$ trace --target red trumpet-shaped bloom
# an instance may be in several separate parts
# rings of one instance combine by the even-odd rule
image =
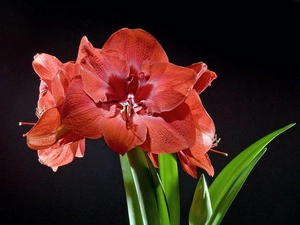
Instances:
[[[158,154],[163,153],[174,153],[192,147],[195,141],[195,128],[193,116],[189,106],[185,101],[188,93],[195,84],[197,73],[192,69],[178,66],[169,62],[166,53],[154,37],[142,29],[129,29],[125,28],[118,31],[111,36],[101,49],[93,47],[91,43],[87,43],[83,46],[86,56],[82,58],[80,63],[82,67],[81,75],[73,79],[70,84],[63,110],[62,121],[63,125],[81,136],[89,138],[98,138],[103,136],[108,145],[116,152],[124,154],[131,149],[138,146],[149,152]]]
[[[211,148],[215,146],[216,142],[215,135],[215,126],[212,119],[206,111],[198,95],[205,90],[211,83],[217,77],[215,73],[207,69],[207,65],[202,62],[198,62],[187,67],[192,68],[197,74],[197,81],[194,86],[193,90],[189,91],[188,95],[185,102],[189,107],[193,116],[194,122],[194,128],[196,133],[196,137],[194,145],[192,147],[182,150],[177,153],[181,165],[184,171],[193,177],[197,179],[197,167],[204,169],[210,176],[214,176],[214,170],[207,153]],[[151,154],[150,152],[149,156],[155,166],[158,167],[158,159],[156,154]]]
[[[187,67],[192,68],[197,74],[197,81],[193,88],[195,89],[190,92],[185,102],[190,106],[195,122],[196,138],[195,144],[190,148],[179,152],[178,155],[181,165],[185,172],[192,176],[192,177],[197,178],[197,167],[204,169],[210,176],[214,176],[214,169],[210,161],[209,157],[207,153],[211,148],[215,146],[216,142],[215,127],[214,122],[204,108],[200,98],[198,95],[204,91],[209,85],[210,87],[212,81],[217,78],[216,74],[212,71],[208,70],[207,65],[202,62],[198,62]]]
[[[73,62],[61,63],[56,57],[46,54],[36,54],[32,64],[35,71],[39,76],[41,80],[40,85],[40,92],[36,112],[36,114],[39,119],[32,129],[23,136],[27,136],[27,144],[32,149],[37,150],[40,163],[50,166],[55,172],[58,167],[70,163],[76,157],[83,157],[85,149],[85,139],[72,131],[61,124],[61,111],[64,104],[67,89],[73,76],[78,74],[80,69],[78,65]],[[77,58],[81,58],[81,52],[80,51]]]

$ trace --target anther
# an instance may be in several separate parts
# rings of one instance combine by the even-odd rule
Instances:
[[[218,145],[221,140],[221,138],[217,138],[217,133],[214,137],[213,142],[211,147],[213,148],[214,147],[218,146]],[[210,149],[209,151],[219,154],[226,156],[228,156],[228,154],[224,152],[219,151],[214,149]]]
[[[131,107],[129,103],[127,102],[123,103],[125,104],[121,104],[123,105],[123,109],[119,111],[121,112],[119,113],[124,113],[125,112],[126,113],[126,117],[129,118],[131,115]]]

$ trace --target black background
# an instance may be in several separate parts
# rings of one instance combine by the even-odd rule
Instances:
[[[300,197],[299,178],[299,118],[300,114],[299,97],[300,34],[300,2],[287,0],[280,2],[264,2],[242,1],[238,3],[207,1],[160,3],[148,1],[133,3],[123,1],[107,3],[83,1],[79,2],[31,1],[8,1],[0,5],[0,79],[1,115],[0,188],[0,224],[128,224],[126,204],[118,155],[109,150],[103,140],[87,140],[86,155],[81,159],[76,159],[69,165],[59,168],[56,173],[38,163],[36,152],[28,148],[22,134],[28,131],[29,127],[18,127],[18,121],[36,121],[35,110],[38,93],[39,80],[31,65],[34,54],[43,52],[54,55],[63,62],[75,59],[81,37],[86,35],[93,45],[100,48],[112,33],[123,27],[144,29],[152,34],[160,43],[167,53],[171,62],[184,66],[200,61],[207,63],[210,69],[216,72],[218,77],[206,91],[201,94],[204,105],[216,124],[218,137],[223,138],[217,149],[229,153],[228,157],[209,153],[217,175],[226,164],[240,152],[255,141],[269,133],[290,123],[298,124],[278,137],[268,145],[268,151],[258,163],[240,191],[223,220],[223,224],[298,224],[300,219],[299,210]],[[180,167],[182,225],[187,224],[188,212],[197,181],[182,172]],[[206,176],[209,185],[214,179]]]

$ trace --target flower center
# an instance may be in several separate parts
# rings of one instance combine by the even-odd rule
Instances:
[[[131,102],[126,101],[128,102],[122,103],[121,104],[123,107],[121,111],[120,109],[120,113],[122,114],[126,114],[125,115],[126,118],[130,118],[131,114],[132,104],[129,103]]]
[[[132,123],[132,119],[133,113],[135,113],[141,110],[142,108],[143,107],[136,103],[135,103],[134,99],[134,95],[132,94],[128,94],[126,101],[120,103],[122,106],[122,110],[121,108],[120,112],[124,120],[126,121],[127,125],[130,125]]]

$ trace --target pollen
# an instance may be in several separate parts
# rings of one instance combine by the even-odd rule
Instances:
[[[42,115],[46,110],[47,105],[44,105],[42,109],[36,108],[36,115],[39,119]]]
[[[131,104],[130,106],[129,102],[124,102],[126,103],[121,103],[123,107],[121,111],[120,109],[120,113],[124,113],[125,112],[127,118],[129,118],[131,115]]]
[[[211,147],[213,148],[217,146],[218,146],[218,145],[221,140],[221,138],[217,138],[217,136],[216,134],[213,140],[213,142]],[[226,156],[228,156],[228,154],[224,152],[213,149],[210,149],[209,151],[219,154]]]

